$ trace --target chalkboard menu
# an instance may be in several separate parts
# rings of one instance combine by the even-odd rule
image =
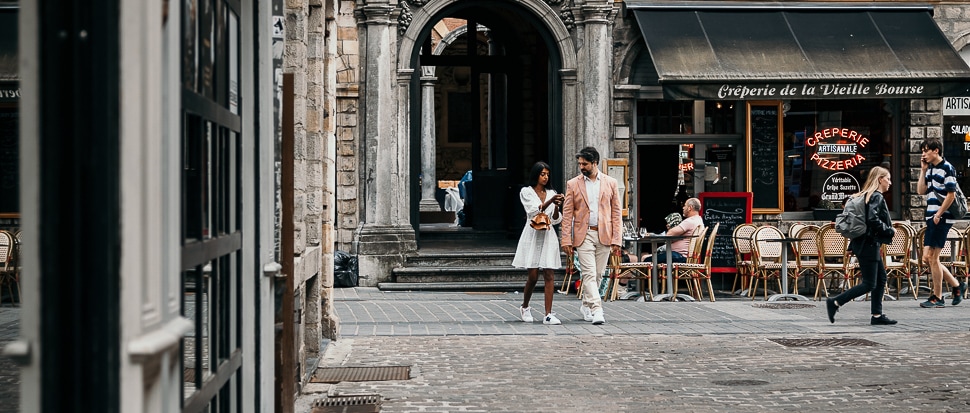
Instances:
[[[781,125],[781,102],[749,102],[747,106],[748,110],[748,125],[747,142],[749,150],[748,155],[747,183],[749,191],[753,194],[753,206],[755,212],[764,213],[782,212],[782,164],[783,142],[780,137]]]
[[[716,223],[720,223],[712,254],[712,272],[736,272],[736,263],[734,250],[733,235],[734,230],[739,224],[752,222],[752,194],[748,192],[701,192],[698,197],[702,204],[701,215],[706,227],[713,227]]]

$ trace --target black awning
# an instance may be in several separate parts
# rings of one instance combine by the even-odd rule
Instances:
[[[970,69],[955,50],[933,20],[928,7],[849,7],[834,5],[814,7],[788,7],[766,4],[717,3],[716,7],[682,3],[676,7],[665,4],[627,4],[638,22],[650,56],[638,61],[655,66],[650,68],[634,68],[634,71],[656,72],[655,78],[667,99],[801,99],[902,98],[964,96],[970,94]]]

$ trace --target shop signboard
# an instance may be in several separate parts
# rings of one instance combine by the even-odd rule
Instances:
[[[9,83],[7,84],[0,82],[0,102],[19,102],[21,94],[21,90],[16,83]]]
[[[705,226],[712,227],[717,223],[721,223],[712,252],[712,272],[736,272],[736,258],[734,252],[733,232],[738,225],[752,222],[752,192],[701,192],[698,196],[702,206],[701,213]]]
[[[822,200],[830,201],[835,204],[842,204],[844,200],[853,194],[860,192],[861,187],[855,176],[846,172],[835,172],[827,177],[824,182],[821,196]]]
[[[961,187],[965,188],[969,186],[970,168],[970,97],[947,97],[942,99],[943,127],[943,136],[944,158],[950,162],[956,170]]]
[[[908,81],[880,82],[776,82],[754,83],[737,82],[680,84],[669,82],[662,84],[665,99],[725,100],[816,99],[851,99],[870,98],[887,99],[910,98],[931,98],[965,90],[967,85],[959,82],[919,81]]]

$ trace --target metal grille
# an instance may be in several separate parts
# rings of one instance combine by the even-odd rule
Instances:
[[[812,308],[816,308],[816,305],[807,303],[784,303],[771,302],[767,303],[758,303],[751,305],[756,308],[777,309],[797,309]]]
[[[328,383],[351,382],[402,380],[408,380],[410,377],[410,366],[383,366],[381,367],[332,367],[318,368],[311,381],[315,383]]]
[[[332,413],[336,412],[349,413],[372,413],[380,412],[382,403],[382,399],[380,395],[358,395],[354,396],[330,396],[324,399],[319,399],[313,403],[311,413]]]
[[[881,344],[865,339],[841,338],[837,338],[833,339],[768,339],[771,341],[787,347],[825,347],[848,346],[878,346]]]

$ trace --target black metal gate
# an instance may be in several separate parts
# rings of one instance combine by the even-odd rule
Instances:
[[[186,3],[181,16],[182,63],[182,146],[182,314],[195,322],[195,329],[182,341],[183,385],[183,412],[209,411],[214,412],[241,410],[242,318],[242,216],[241,131],[239,73],[240,4],[238,0],[198,0]]]

